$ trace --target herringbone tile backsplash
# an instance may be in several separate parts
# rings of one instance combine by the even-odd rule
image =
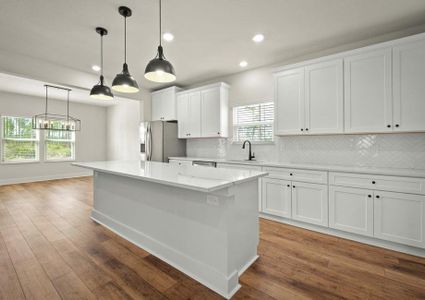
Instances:
[[[407,134],[349,135],[309,136],[276,137],[275,143],[271,145],[253,145],[253,150],[258,160],[298,163],[330,164],[354,166],[425,169],[425,133],[410,133]],[[234,159],[244,159],[248,150],[241,150],[241,144],[232,144],[230,140],[222,139],[187,140],[187,155],[197,157],[208,157]]]

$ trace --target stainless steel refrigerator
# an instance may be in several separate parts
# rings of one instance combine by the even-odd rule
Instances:
[[[175,157],[186,156],[186,140],[182,139],[178,139],[178,129],[176,121],[153,121],[151,122],[146,122],[141,124],[140,129],[141,155],[142,160],[156,161],[163,162],[168,162],[168,157]]]

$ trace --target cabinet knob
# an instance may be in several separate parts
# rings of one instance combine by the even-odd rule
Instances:
[[[295,188],[295,185],[293,185],[293,188]]]
[[[377,196],[375,197],[379,199],[381,197],[379,195],[375,195]]]
[[[220,133],[221,132],[217,132],[218,136]]]
[[[301,128],[301,132],[302,131],[305,129]]]
[[[290,176],[293,176],[293,173],[290,173]]]
[[[401,125],[397,124],[394,126],[398,128],[398,127]]]
[[[369,194],[368,197],[369,198],[371,198],[373,196]]]
[[[310,129],[307,128],[304,130],[308,131]]]
[[[389,128],[392,126],[389,124],[386,126]]]
[[[288,185],[287,183],[287,187],[290,187],[289,183]]]
[[[375,184],[377,182],[373,181],[372,180],[372,184]]]

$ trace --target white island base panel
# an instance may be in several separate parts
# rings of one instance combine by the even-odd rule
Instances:
[[[209,193],[201,192],[95,171],[94,176],[94,206],[91,219],[105,226],[124,238],[149,252],[226,298],[231,298],[240,287],[238,277],[258,258],[257,247],[259,242],[258,203],[258,178]]]

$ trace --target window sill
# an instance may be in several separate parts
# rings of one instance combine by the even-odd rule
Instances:
[[[1,163],[0,164],[5,165],[13,165],[30,164],[37,164],[41,162],[40,160],[36,160],[32,161],[1,161]]]
[[[275,141],[266,142],[256,141],[250,141],[252,145],[275,145]],[[242,143],[244,142],[236,141],[232,141],[231,144],[240,145],[244,144]]]

